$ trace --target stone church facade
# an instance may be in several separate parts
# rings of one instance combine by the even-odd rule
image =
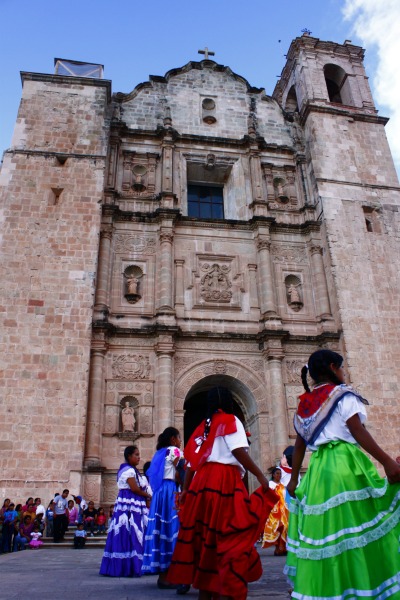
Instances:
[[[125,446],[133,442],[139,445],[143,461],[151,459],[159,432],[173,424],[187,437],[203,416],[206,391],[217,384],[231,389],[238,413],[251,435],[251,456],[266,470],[294,438],[292,419],[301,387],[300,370],[311,352],[324,346],[344,354],[348,381],[370,399],[370,430],[388,451],[398,454],[400,352],[398,348],[399,300],[399,185],[384,130],[386,119],[377,115],[363,64],[363,50],[347,41],[342,45],[304,35],[292,41],[283,72],[271,97],[222,65],[206,58],[140,83],[130,94],[112,94],[109,80],[73,75],[22,73],[23,93],[11,148],[5,153],[0,178],[1,210],[1,373],[2,399],[0,407],[1,488],[3,495],[20,496],[31,493],[45,497],[64,487],[102,504],[115,501],[115,476]]]

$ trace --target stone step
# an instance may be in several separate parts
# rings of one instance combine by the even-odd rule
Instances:
[[[65,537],[63,541],[55,543],[52,538],[44,538],[42,548],[53,549],[74,548],[73,541],[73,537],[69,538],[69,539]],[[85,547],[94,548],[104,548],[106,541],[106,536],[92,537],[86,538],[86,542]]]

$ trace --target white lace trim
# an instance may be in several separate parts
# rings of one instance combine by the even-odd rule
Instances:
[[[105,550],[104,555],[105,558],[116,559],[129,559],[137,557],[138,559],[143,560],[143,555],[136,552],[137,551],[125,552],[106,552]]]
[[[341,595],[329,596],[312,596],[298,593],[294,591],[292,593],[292,598],[299,600],[354,600],[358,598],[374,598],[374,600],[384,600],[392,596],[400,590],[400,573],[398,573],[385,581],[373,590],[358,589],[354,588],[349,588],[343,591]],[[290,577],[291,575],[286,568],[284,570]]]
[[[300,501],[292,499],[289,506],[289,511],[298,515],[300,510],[305,515],[319,515],[323,514],[329,510],[347,502],[363,500],[371,497],[374,498],[379,498],[385,495],[388,487],[388,482],[385,477],[385,485],[381,488],[367,487],[360,490],[349,491],[343,492],[334,496],[323,503],[314,505],[307,505],[307,498],[306,496]]]
[[[363,523],[357,526],[345,528],[323,538],[319,539],[310,538],[305,536],[299,531],[299,539],[305,543],[316,546],[321,546],[338,539],[339,538],[349,534],[359,533],[376,525],[383,519],[389,515],[388,521],[389,521],[396,517],[398,522],[400,519],[400,505],[396,507],[400,499],[400,489],[396,494],[387,510],[379,512],[372,520]],[[300,542],[290,541],[295,545],[300,545]]]
[[[336,544],[321,549],[305,548],[299,547],[300,543],[290,538],[287,541],[287,547],[288,551],[294,553],[298,558],[314,560],[319,560],[327,558],[331,558],[349,550],[360,548],[383,537],[397,525],[400,521],[400,506],[392,515],[378,527],[359,536],[346,539]],[[302,536],[306,543],[314,543],[313,540],[306,542],[311,539]],[[314,544],[317,545],[320,541]]]

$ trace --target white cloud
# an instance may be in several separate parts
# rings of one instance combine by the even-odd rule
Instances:
[[[400,55],[400,0],[345,0],[343,11],[345,19],[352,22],[354,32],[367,50],[376,51],[377,58],[376,71],[368,74],[372,77],[372,87],[375,100],[380,106],[382,115],[391,117],[386,127],[386,131],[398,172],[400,174],[400,70],[396,64]]]

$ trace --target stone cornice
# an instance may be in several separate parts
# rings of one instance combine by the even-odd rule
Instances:
[[[301,123],[303,127],[311,113],[320,113],[329,114],[337,116],[342,116],[353,119],[354,121],[358,121],[382,125],[386,125],[389,120],[388,118],[379,116],[375,114],[370,114],[366,112],[366,109],[345,105],[328,103],[324,104],[316,104],[312,101],[308,101],[301,111]],[[375,112],[375,109],[369,109]]]
[[[194,134],[180,134],[177,130],[166,129],[160,126],[156,129],[146,129],[128,128],[125,123],[119,121],[117,125],[112,121],[111,130],[113,131],[115,127],[123,141],[128,138],[130,143],[134,142],[132,138],[147,139],[151,138],[156,139],[162,139],[167,133],[172,136],[175,143],[179,142],[183,144],[193,145],[194,144],[201,144],[207,146],[209,150],[222,146],[241,149],[254,148],[254,143],[256,142],[258,149],[263,151],[276,152],[286,155],[294,156],[297,150],[291,146],[269,143],[261,136],[257,136],[256,140],[246,135],[241,138],[234,138],[198,135]]]
[[[93,324],[93,332],[100,330],[108,338],[112,336],[121,338],[144,337],[153,337],[156,344],[158,340],[158,336],[163,335],[170,335],[175,341],[192,339],[195,340],[203,340],[225,341],[229,340],[234,341],[245,341],[257,343],[262,350],[261,345],[268,341],[275,340],[285,344],[290,343],[314,343],[320,345],[329,341],[336,341],[340,339],[341,331],[327,332],[317,335],[302,335],[292,334],[287,330],[265,329],[261,332],[253,333],[248,333],[228,332],[220,333],[213,331],[183,331],[180,327],[155,324],[156,325],[149,325],[138,328],[125,328],[109,324],[104,325],[104,323],[99,324],[95,322]]]
[[[93,154],[77,153],[63,152],[59,152],[48,150],[29,150],[17,148],[11,148],[5,151],[6,154],[20,154],[30,156],[38,156],[48,158],[59,158],[63,160],[70,158],[79,159],[100,160],[104,160],[107,158],[107,154],[101,155]]]

